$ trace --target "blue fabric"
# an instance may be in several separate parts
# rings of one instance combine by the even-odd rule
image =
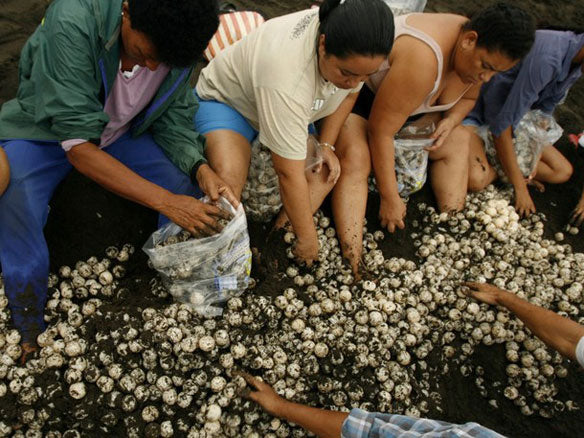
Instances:
[[[3,144],[11,169],[11,179],[7,190],[0,198],[0,262],[4,277],[6,294],[8,298],[14,324],[26,342],[34,341],[37,335],[45,329],[44,312],[47,296],[47,281],[49,266],[49,255],[43,231],[48,215],[48,204],[57,186],[73,168],[58,142],[46,142],[19,140],[12,140]],[[176,194],[188,194],[200,197],[201,191],[194,188],[188,177],[172,164],[148,133],[134,139],[128,133],[103,150],[144,178]],[[169,220],[160,215],[159,224],[163,224]]]
[[[528,111],[538,109],[551,114],[557,104],[561,102],[570,88],[582,74],[582,65],[572,66],[572,60],[584,45],[584,34],[577,35],[571,32],[540,30],[536,32],[534,45],[526,57],[510,70],[497,74],[487,83],[482,86],[480,95],[474,108],[469,115],[481,125],[488,125],[492,133],[497,137],[510,126],[515,127]]]
[[[397,437],[404,438],[503,438],[503,436],[476,423],[471,422],[460,425],[428,419],[411,417],[393,414],[371,413],[355,408],[350,413],[343,423],[341,434],[341,438],[393,438]]]
[[[246,138],[250,143],[256,138],[258,131],[253,128],[247,119],[236,110],[228,105],[215,100],[204,100],[199,97],[193,89],[193,92],[199,101],[199,107],[194,117],[195,130],[203,135],[216,130],[226,129],[234,131]]]
[[[199,103],[199,107],[195,115],[194,120],[195,130],[203,135],[216,130],[226,129],[234,131],[245,137],[250,144],[258,136],[258,131],[253,128],[246,118],[233,108],[226,104],[215,100],[205,100],[200,98],[194,89],[193,92]],[[309,134],[316,134],[317,130],[312,122],[308,127]]]

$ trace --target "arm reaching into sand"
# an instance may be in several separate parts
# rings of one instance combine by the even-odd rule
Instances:
[[[313,433],[321,438],[337,438],[341,436],[341,430],[348,413],[344,412],[330,411],[311,407],[296,403],[290,402],[280,396],[267,384],[246,373],[239,373],[255,390],[248,393],[247,398],[256,402],[265,410],[273,415],[294,423]]]
[[[512,293],[484,283],[465,283],[469,289],[467,295],[487,304],[503,306],[520,318],[528,328],[548,346],[558,351],[564,356],[576,360],[576,347],[584,334],[584,326],[544,308],[532,304],[518,297]]]

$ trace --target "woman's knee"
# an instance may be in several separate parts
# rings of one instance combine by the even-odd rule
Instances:
[[[356,142],[353,144],[343,149],[339,155],[339,159],[341,167],[341,175],[358,179],[366,179],[371,172],[371,159],[369,149],[367,143]]]
[[[432,161],[446,159],[450,161],[467,161],[470,154],[470,146],[471,134],[462,126],[460,125],[454,128],[442,146],[430,153],[429,157]]]
[[[468,191],[472,192],[476,192],[480,191],[484,189],[492,182],[492,178],[490,170],[490,166],[484,169],[479,169],[475,166],[471,166],[469,169],[468,187]]]
[[[557,169],[556,168],[554,174],[556,181],[554,182],[558,184],[567,182],[571,177],[573,173],[573,166],[569,161],[565,160],[561,164]]]

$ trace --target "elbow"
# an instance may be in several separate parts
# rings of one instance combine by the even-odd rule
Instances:
[[[66,154],[67,158],[71,165],[77,169],[80,173],[85,174],[85,166],[88,161],[87,154],[88,156],[88,149],[83,145],[79,145],[71,148]]]

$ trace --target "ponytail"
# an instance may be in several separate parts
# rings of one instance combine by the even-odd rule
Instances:
[[[381,0],[324,0],[319,8],[320,34],[325,36],[325,49],[326,53],[342,58],[352,55],[379,56],[387,56],[392,48],[394,37],[394,24],[393,15],[388,5]]]

